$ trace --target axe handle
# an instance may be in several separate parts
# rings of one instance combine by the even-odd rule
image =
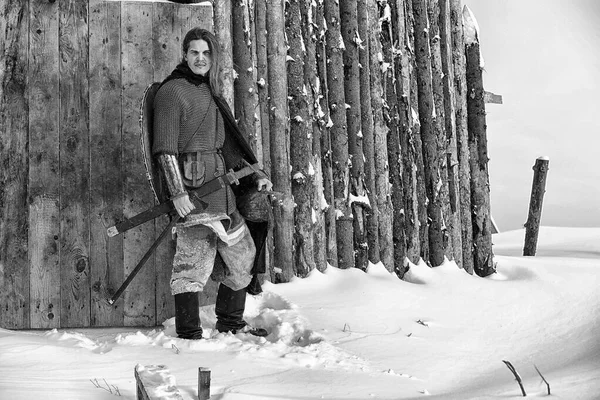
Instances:
[[[172,229],[179,220],[180,218],[177,214],[165,228],[151,246],[141,259],[136,266],[123,283],[111,298],[107,300],[110,305],[114,304],[116,301],[126,289],[137,274],[145,264],[148,259],[165,237]]]

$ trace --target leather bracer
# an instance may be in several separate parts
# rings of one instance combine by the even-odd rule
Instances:
[[[158,161],[164,173],[165,179],[171,199],[180,197],[187,193],[183,181],[181,173],[176,156],[171,154],[164,154],[164,153],[157,156]]]

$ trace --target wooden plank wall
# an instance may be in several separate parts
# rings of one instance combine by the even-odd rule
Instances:
[[[173,316],[173,307],[168,280],[174,245],[172,240],[163,243],[120,300],[110,307],[104,300],[114,293],[166,224],[165,219],[144,225],[117,237],[107,238],[106,229],[125,216],[130,216],[153,205],[153,198],[146,180],[139,144],[139,109],[144,90],[151,82],[163,80],[181,59],[181,43],[187,29],[197,26],[213,29],[211,5],[182,5],[163,2],[88,0],[41,1],[33,0],[5,0],[0,7],[4,17],[0,22],[0,164],[0,323],[0,327],[10,329],[103,326],[154,326]]]
[[[29,294],[29,279],[30,273],[27,250],[28,238],[28,199],[27,186],[29,161],[27,152],[28,122],[27,59],[29,14],[27,0],[6,0],[0,3],[0,43],[0,139],[0,326],[4,328],[20,328],[29,326],[30,301]]]

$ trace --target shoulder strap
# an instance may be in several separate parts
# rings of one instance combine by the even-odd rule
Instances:
[[[213,97],[211,95],[210,98],[211,100],[204,115],[196,130],[193,135],[189,138],[184,147],[184,151],[183,149],[182,152],[185,153],[189,146],[192,140],[196,135],[199,131],[200,128],[203,124],[207,116],[213,101]]]

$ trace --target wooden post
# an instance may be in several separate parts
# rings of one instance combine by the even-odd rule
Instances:
[[[392,245],[389,249],[392,262],[384,264],[388,271],[393,271],[400,277],[404,275],[403,261],[406,257],[405,230],[405,213],[399,211],[404,209],[404,182],[402,178],[402,147],[400,143],[401,116],[399,111],[398,92],[400,83],[397,78],[396,72],[400,73],[396,68],[398,59],[394,56],[394,45],[395,41],[394,30],[397,30],[397,4],[391,2],[383,5],[383,13],[379,25],[381,26],[379,35],[381,51],[377,58],[382,57],[382,64],[385,68],[379,66],[375,67],[380,69],[383,87],[383,101],[382,114],[387,126],[385,141],[386,139],[387,152],[381,155],[386,157],[385,161],[388,174],[389,197],[390,211],[386,216],[391,222]]]
[[[485,277],[495,272],[495,266],[493,260],[491,233],[491,219],[487,143],[487,131],[482,71],[483,67],[481,62],[477,23],[469,8],[465,6],[463,10],[463,23],[465,34],[466,63],[467,101],[467,119],[471,180],[471,203],[474,251],[473,256],[475,273],[480,276]]]
[[[314,16],[318,14],[318,4],[310,0],[302,0],[300,4],[302,23],[301,23],[304,47],[305,47],[304,80],[307,89],[306,93],[310,123],[312,135],[312,146],[311,163],[314,169],[312,182],[313,186],[313,200],[311,206],[313,210],[314,221],[313,236],[313,251],[316,268],[323,272],[327,266],[327,243],[325,213],[325,199],[324,178],[322,164],[322,151],[321,140],[325,130],[326,120],[322,119],[325,114],[322,110],[319,99],[322,95],[317,62],[318,22],[313,22]]]
[[[429,221],[428,239],[429,243],[429,256],[427,260],[433,266],[438,266],[442,264],[445,258],[442,207],[443,198],[440,192],[442,184],[440,177],[437,130],[439,126],[437,122],[432,79],[431,51],[429,35],[429,26],[427,16],[427,0],[413,0],[414,36],[418,98],[419,118],[421,128],[427,200],[427,213]]]
[[[325,33],[326,55],[326,72],[327,80],[329,113],[331,120],[330,133],[332,157],[334,202],[337,249],[337,267],[344,269],[354,267],[353,224],[352,211],[349,202],[350,172],[349,167],[350,161],[349,156],[346,105],[344,86],[344,68],[342,54],[344,44],[341,35],[339,2],[335,0],[324,0],[324,15],[327,28]]]
[[[312,171],[312,136],[306,133],[312,131],[312,119],[309,112],[309,106],[304,74],[306,53],[302,33],[302,18],[299,0],[290,0],[286,6],[286,35],[288,42],[288,60],[287,64],[288,102],[290,121],[290,160],[292,168],[292,194],[296,204],[294,208],[294,236],[295,244],[294,248],[295,268],[294,272],[296,276],[305,277],[315,268],[314,255],[314,230],[312,205],[314,201],[314,175]]]
[[[438,195],[440,204],[442,225],[441,232],[443,244],[443,250],[447,258],[451,260],[456,260],[453,247],[455,243],[459,244],[460,232],[455,230],[454,216],[450,201],[449,185],[449,145],[450,141],[447,135],[445,101],[444,80],[445,73],[443,68],[440,22],[440,11],[439,0],[428,0],[427,5],[427,12],[429,24],[429,34],[432,74],[432,85],[435,110],[436,115],[434,119],[434,131],[437,138],[439,180],[438,185]],[[459,266],[461,263],[456,261]]]
[[[275,222],[273,230],[274,246],[272,264],[278,267],[281,273],[273,273],[272,282],[289,282],[294,275],[293,242],[294,223],[293,219],[294,205],[292,194],[290,174],[290,168],[288,113],[287,68],[286,61],[287,51],[284,36],[280,33],[285,30],[284,9],[283,1],[267,2],[266,15],[266,22],[268,29],[267,41],[268,71],[269,112],[271,164],[271,175],[274,189],[282,193],[284,197],[275,204]]]
[[[367,7],[367,0],[358,0],[357,5],[358,35],[362,40],[358,49],[358,60],[360,67],[360,98],[361,120],[361,128],[363,140],[364,166],[364,177],[367,194],[369,196],[370,208],[365,210],[365,214],[366,222],[365,226],[368,246],[368,259],[373,263],[377,263],[381,261],[380,252],[378,215],[379,211],[377,203],[375,182],[376,176],[375,164],[374,137],[373,129],[374,125],[371,94],[371,71],[369,63],[369,17]]]
[[[470,157],[468,143],[467,103],[466,64],[466,59],[464,43],[461,0],[450,0],[450,25],[452,44],[452,58],[454,70],[455,120],[457,148],[458,170],[459,200],[458,204],[461,221],[462,268],[471,275],[474,271],[473,250],[473,235],[471,213],[471,191],[470,184],[471,176],[469,162]]]
[[[206,400],[210,399],[210,393],[211,373],[210,369],[203,367],[199,367],[198,380],[198,400]]]
[[[385,122],[383,113],[384,103],[384,94],[382,73],[378,55],[382,53],[382,46],[380,40],[381,29],[378,17],[379,13],[377,3],[369,0],[367,4],[368,21],[370,34],[361,37],[368,41],[370,77],[371,107],[373,115],[374,168],[376,172],[374,185],[375,189],[378,225],[380,254],[381,260],[388,271],[394,271],[393,236],[392,218],[393,214],[392,204],[388,200],[390,196],[389,173],[387,156],[388,152],[387,140],[388,128]]]
[[[451,9],[450,0],[439,0],[440,11],[439,22],[441,59],[443,71],[444,118],[447,147],[446,155],[448,182],[448,196],[449,214],[447,218],[454,259],[459,267],[463,269],[463,255],[460,201],[459,168],[456,123],[456,95],[454,87],[455,77],[455,69],[453,63],[452,34],[451,23]]]
[[[527,221],[525,224],[526,232],[523,252],[523,256],[535,256],[540,223],[543,200],[545,191],[546,179],[548,169],[549,161],[548,157],[538,157],[533,167],[534,173],[532,188],[529,206],[529,212]]]

